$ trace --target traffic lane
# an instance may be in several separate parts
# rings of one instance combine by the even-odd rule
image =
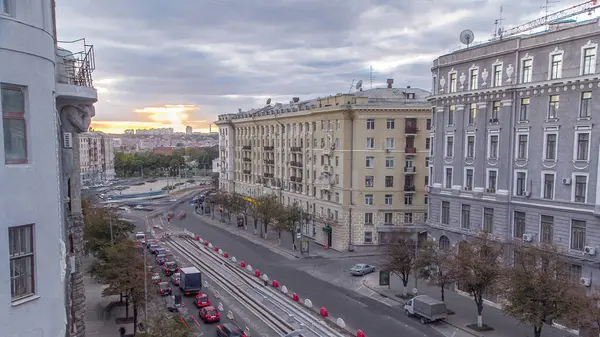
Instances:
[[[344,319],[351,328],[361,329],[369,336],[392,336],[402,332],[403,336],[412,337],[420,336],[440,337],[444,336],[428,326],[420,324],[404,315],[401,307],[391,307],[352,291],[331,284],[296,268],[296,261],[285,258],[269,250],[207,223],[204,219],[191,216],[174,222],[174,226],[181,226],[199,235],[213,244],[222,248],[239,260],[244,260],[263,273],[269,275],[271,279],[276,279],[283,285],[303,298],[310,298],[316,307],[324,306],[334,317],[338,316]]]

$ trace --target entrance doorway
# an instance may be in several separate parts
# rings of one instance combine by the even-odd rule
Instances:
[[[332,245],[332,232],[330,231],[328,232],[327,233],[327,243],[328,247],[331,247]]]

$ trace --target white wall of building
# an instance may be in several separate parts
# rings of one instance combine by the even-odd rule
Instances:
[[[3,336],[65,336],[66,323],[65,298],[60,254],[62,205],[59,199],[58,125],[53,93],[55,85],[53,32],[50,0],[21,1],[9,0],[12,10],[8,16],[0,13],[0,83],[22,86],[25,93],[25,116],[27,135],[28,164],[5,165],[4,130],[0,127],[0,187],[0,210],[3,220],[0,224],[0,274],[3,275],[0,290],[0,324]],[[13,301],[11,294],[11,287],[9,247],[9,227],[20,226],[34,224],[33,244],[34,268],[34,294]]]
[[[221,159],[219,158],[217,158],[212,160],[212,172],[215,173],[220,173],[221,167],[220,168],[221,161],[220,163]]]

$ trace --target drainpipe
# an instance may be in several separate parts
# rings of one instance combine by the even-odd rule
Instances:
[[[515,140],[514,133],[515,123],[516,119],[517,107],[516,101],[518,96],[515,89],[513,91],[512,96],[513,102],[511,111],[512,111],[511,115],[509,119],[510,123],[509,146],[509,156],[510,160],[509,163],[508,192],[509,190],[508,199],[508,230],[506,239],[510,240],[512,236],[512,227],[511,225],[513,216],[512,193],[513,180],[514,158],[513,159],[514,153]],[[519,59],[520,38],[516,40],[517,44],[515,54],[515,68],[514,79],[512,85],[513,89],[517,88],[521,67]]]
[[[57,45],[57,34],[56,15],[56,2],[57,1],[53,0],[51,2],[52,25],[53,33],[53,37],[55,45],[56,47]]]
[[[352,113],[352,108],[349,103],[347,107],[347,112],[349,117],[350,125],[350,180],[349,185],[350,189],[349,218],[349,242],[348,251],[354,251],[352,243],[352,217],[353,195],[353,153],[354,131],[354,126],[353,121],[354,117]]]

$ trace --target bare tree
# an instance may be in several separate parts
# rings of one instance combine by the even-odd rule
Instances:
[[[402,297],[407,298],[407,289],[409,278],[414,267],[415,259],[415,241],[404,238],[398,238],[391,241],[391,242],[387,248],[387,252],[384,263],[384,269],[390,272],[390,274],[395,274],[399,276],[403,284],[403,288]]]
[[[154,312],[147,321],[145,325],[145,329],[143,333],[137,333],[136,336],[143,337],[190,337],[197,336],[197,333],[192,329],[186,326],[184,323],[180,321],[181,317],[165,312]]]
[[[428,241],[420,250],[417,258],[415,262],[415,270],[420,278],[428,279],[440,287],[441,296],[441,300],[445,302],[445,291],[446,287],[454,283],[457,277],[457,271],[456,254],[454,250],[448,249],[443,249]]]
[[[484,326],[482,316],[484,295],[493,293],[498,280],[502,273],[502,263],[503,245],[496,242],[492,241],[487,233],[483,233],[469,242],[464,242],[459,246],[456,262],[457,279],[462,288],[466,290],[474,299],[477,309],[477,324],[469,327],[481,330],[486,330],[490,327]]]
[[[514,257],[512,266],[507,266],[499,288],[506,302],[503,306],[503,311],[523,323],[533,325],[534,337],[540,337],[544,324],[551,324],[553,319],[563,317],[579,306],[580,298],[579,294],[575,289],[579,287],[572,281],[556,247],[549,245],[533,246],[515,245],[514,250]]]

